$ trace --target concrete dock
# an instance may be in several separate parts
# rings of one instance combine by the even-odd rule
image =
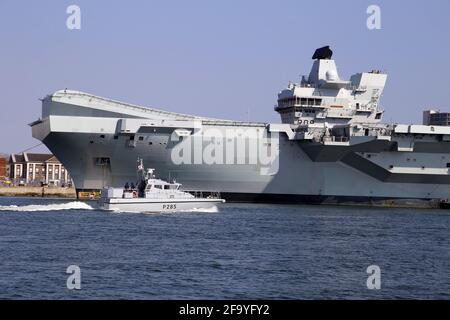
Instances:
[[[38,187],[18,186],[16,187],[0,187],[0,196],[11,197],[38,197],[61,198],[76,198],[76,192],[74,188],[50,187]]]

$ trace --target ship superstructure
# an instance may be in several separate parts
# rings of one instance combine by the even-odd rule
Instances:
[[[274,109],[280,113],[282,122],[297,125],[327,124],[329,125],[355,123],[377,123],[381,121],[383,111],[379,106],[379,101],[386,82],[387,75],[376,70],[366,73],[359,73],[352,76],[349,81],[341,80],[338,73],[335,61],[331,59],[332,52],[327,46],[317,50],[314,56],[315,60],[309,76],[303,76],[300,84],[290,83],[287,89],[280,92],[278,96],[278,104]]]
[[[99,190],[106,186],[119,187],[135,176],[131,165],[139,157],[156,169],[162,177],[182,182],[186,190],[219,192],[228,201],[327,203],[411,206],[437,206],[439,202],[450,197],[450,128],[441,126],[389,124],[381,122],[384,112],[379,103],[388,75],[376,70],[352,75],[348,81],[340,78],[329,47],[317,49],[313,57],[314,62],[310,74],[303,77],[299,83],[292,83],[278,94],[278,103],[274,110],[281,115],[281,124],[242,122],[198,117],[127,104],[76,91],[62,90],[43,98],[42,118],[31,124],[34,137],[42,141],[57,157],[69,171],[79,192]]]

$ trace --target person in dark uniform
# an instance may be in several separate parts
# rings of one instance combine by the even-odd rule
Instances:
[[[141,199],[142,198],[145,196],[145,192],[146,184],[144,180],[141,180],[138,185],[138,195]]]

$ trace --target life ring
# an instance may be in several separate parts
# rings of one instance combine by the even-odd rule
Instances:
[[[132,195],[133,193],[133,198],[137,198],[138,196],[137,191],[135,190],[133,190]]]

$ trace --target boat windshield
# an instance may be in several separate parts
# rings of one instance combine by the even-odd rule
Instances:
[[[181,184],[177,183],[168,183],[156,184],[150,183],[146,185],[146,190],[156,190],[154,189],[163,190],[170,190],[174,191],[175,190],[179,190],[181,186]]]

